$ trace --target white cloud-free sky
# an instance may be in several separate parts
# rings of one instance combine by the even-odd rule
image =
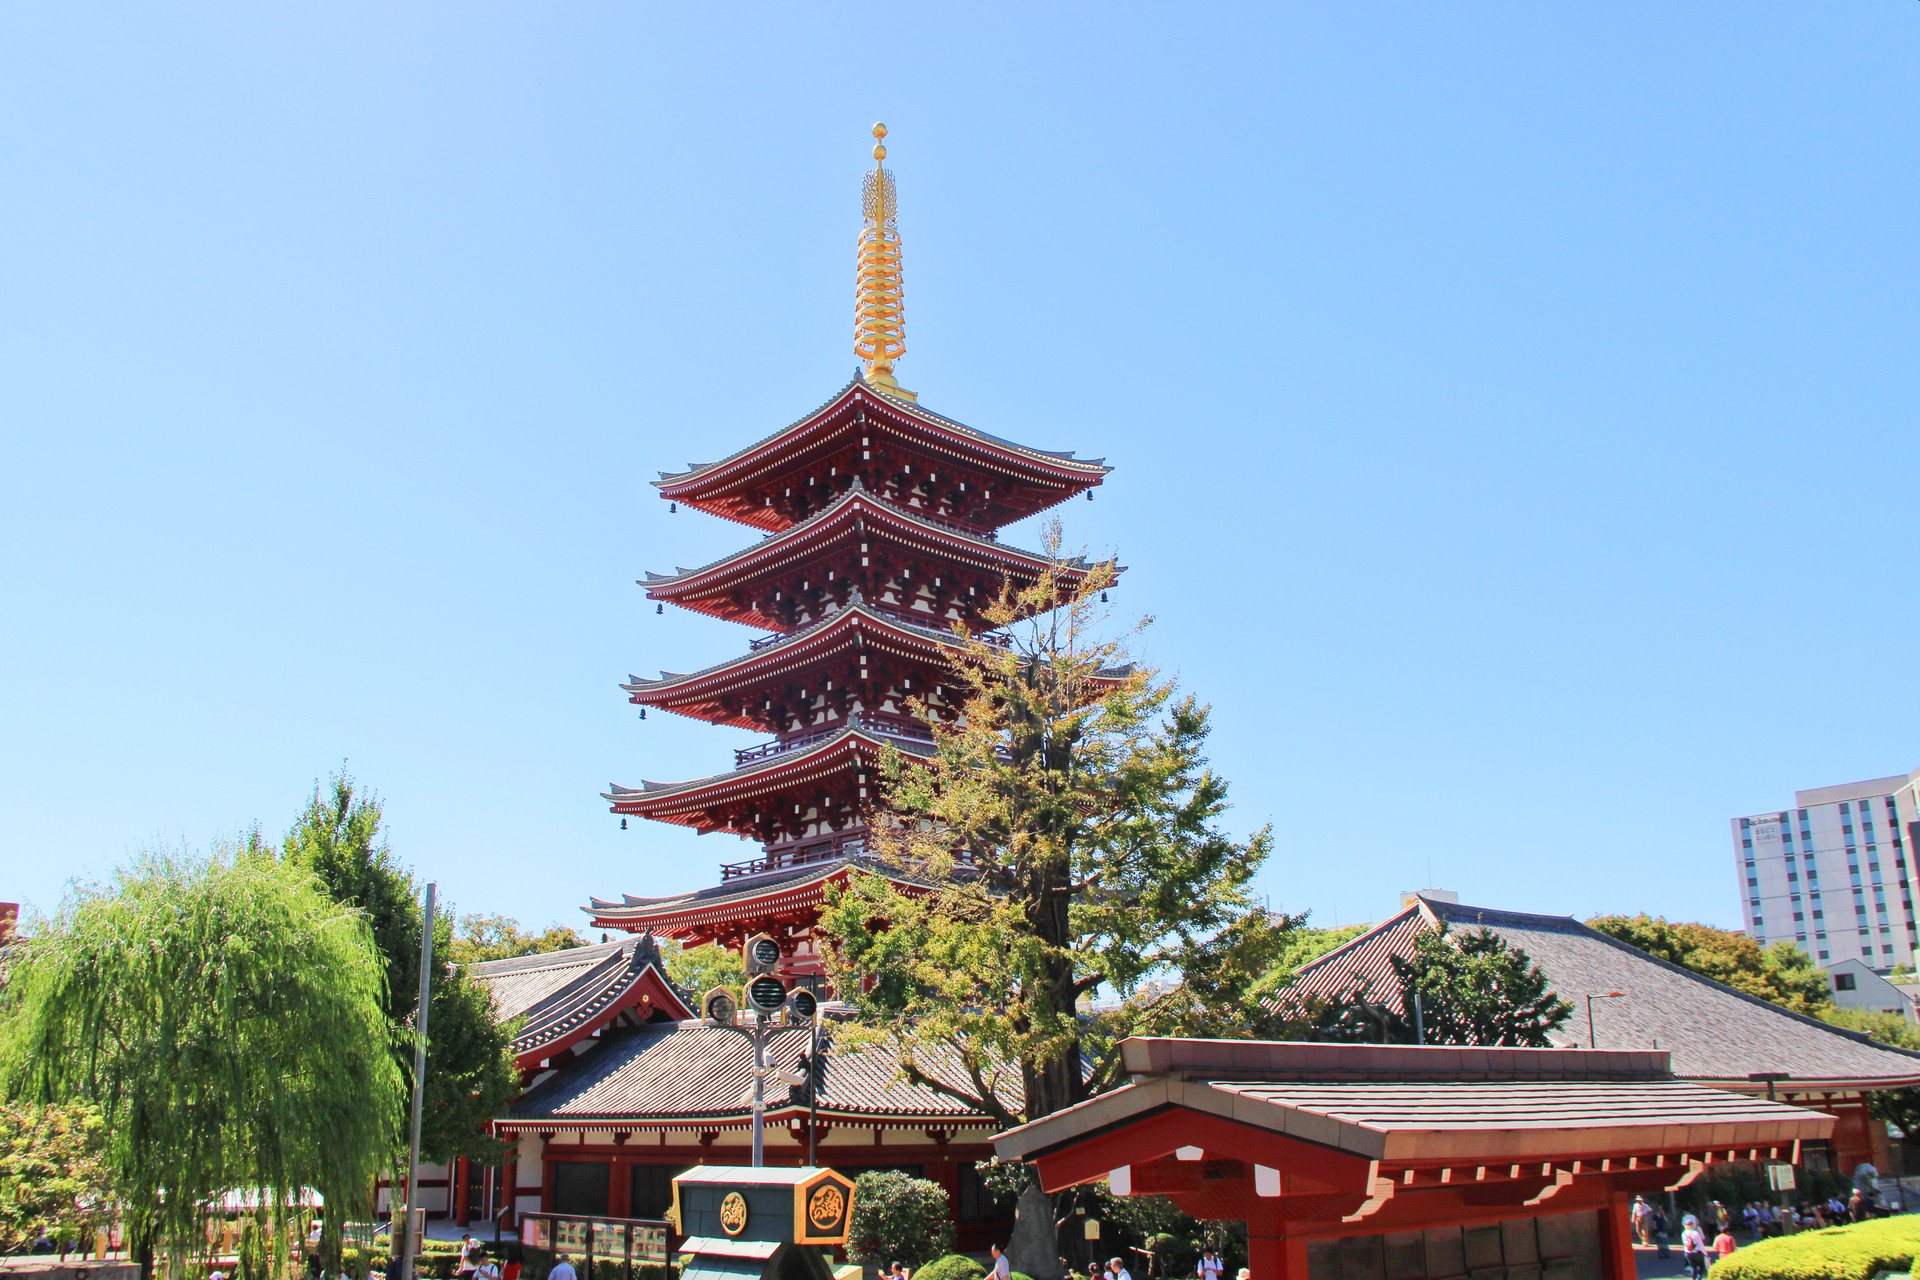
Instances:
[[[692,615],[656,617],[633,579],[717,556],[758,535],[657,501],[655,472],[717,457],[805,413],[850,376],[853,247],[871,122],[885,120],[902,202],[909,331],[899,375],[933,409],[1034,445],[1106,457],[1118,468],[1095,502],[1066,507],[1069,537],[1131,566],[1115,605],[1158,616],[1144,654],[1215,706],[1214,762],[1234,783],[1236,830],[1275,824],[1270,899],[1329,923],[1375,918],[1428,877],[1478,903],[1555,912],[1645,911],[1738,924],[1726,818],[1788,803],[1792,792],[1920,765],[1914,688],[1917,8],[1914,4],[548,5],[367,3],[127,6],[76,0],[0,11],[0,897],[53,908],[70,876],[106,873],[141,846],[287,825],[314,780],[342,762],[386,797],[393,847],[464,909],[570,921],[588,896],[695,888],[746,846],[669,829],[619,830],[597,791],[720,770],[745,735],[656,714],[641,724],[615,685],[629,673],[695,669],[741,648],[749,632]]]

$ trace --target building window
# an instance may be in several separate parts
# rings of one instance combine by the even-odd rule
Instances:
[[[1834,974],[1834,986],[1836,991],[1856,991],[1856,975],[1848,973]]]

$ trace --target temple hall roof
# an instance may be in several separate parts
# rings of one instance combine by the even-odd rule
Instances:
[[[516,1103],[502,1128],[607,1127],[609,1122],[637,1127],[741,1128],[750,1125],[752,1111],[742,1099],[752,1084],[753,1050],[751,1039],[737,1032],[689,1021],[649,1024],[606,1034],[598,1048],[534,1087]],[[991,1124],[986,1117],[947,1096],[900,1079],[891,1055],[882,1049],[841,1051],[826,1038],[819,1116],[828,1123],[913,1127]],[[810,1032],[804,1028],[782,1028],[768,1033],[768,1063],[793,1070],[807,1050]],[[769,1087],[769,1116],[785,1112],[804,1119],[806,1104],[777,1084]],[[922,1053],[923,1066],[959,1087],[965,1078],[956,1065]],[[1017,1073],[1004,1087],[1018,1097]]]
[[[661,1015],[675,1019],[694,1015],[667,978],[659,950],[649,934],[614,942],[468,965],[466,971],[484,984],[501,1022],[523,1020],[510,1047],[523,1065],[548,1057],[584,1037],[626,1009],[635,1008],[642,1017]]]
[[[1920,1083],[1920,1054],[1879,1044],[1865,1036],[1784,1009],[1653,956],[1570,918],[1497,910],[1422,899],[1365,934],[1301,968],[1285,992],[1334,999],[1363,982],[1371,983],[1370,999],[1398,1005],[1401,993],[1389,958],[1410,956],[1416,935],[1446,925],[1463,931],[1485,926],[1530,957],[1546,974],[1554,991],[1580,1010],[1551,1037],[1556,1046],[1574,1046],[1588,1039],[1583,997],[1621,991],[1625,997],[1594,1002],[1598,1048],[1669,1049],[1677,1077],[1749,1091],[1765,1088],[1749,1080],[1754,1073],[1785,1072],[1791,1078],[1778,1088],[1888,1088]]]

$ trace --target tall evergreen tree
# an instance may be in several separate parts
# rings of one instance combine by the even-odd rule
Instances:
[[[1528,955],[1485,927],[1460,933],[1448,929],[1418,933],[1411,957],[1392,956],[1391,962],[1402,995],[1395,1006],[1375,1001],[1365,983],[1315,1010],[1311,1038],[1341,1041],[1532,1047],[1547,1047],[1550,1033],[1566,1022],[1574,1007],[1551,991],[1547,976]]]
[[[0,1062],[9,1094],[32,1102],[89,1102],[106,1119],[109,1159],[136,1247],[147,1261],[155,1245],[165,1250],[177,1280],[188,1254],[204,1243],[204,1204],[232,1189],[262,1188],[269,1204],[288,1204],[303,1186],[318,1189],[332,1206],[359,1202],[396,1144],[403,1093],[381,1005],[383,971],[365,921],[331,901],[309,874],[292,874],[254,844],[208,858],[146,854],[109,884],[78,888],[49,925],[10,950]]]
[[[389,1050],[407,1088],[411,1089],[423,919],[419,886],[382,839],[381,801],[342,772],[316,787],[298,822],[284,840],[283,855],[288,864],[311,872],[334,899],[365,916],[382,958],[386,980],[384,1003]],[[484,987],[454,963],[452,907],[443,900],[436,921],[422,1146],[423,1160],[444,1164],[459,1156],[497,1161],[503,1147],[484,1132],[487,1122],[501,1113],[519,1090],[510,1046],[510,1028],[499,1025]]]
[[[1053,567],[1028,589],[1007,591],[983,616],[1015,636],[1009,648],[955,634],[959,657],[947,681],[913,709],[934,727],[935,755],[907,766],[896,753],[886,761],[886,812],[873,818],[872,852],[922,886],[903,892],[887,876],[859,875],[829,898],[822,925],[836,987],[858,1010],[857,1025],[836,1033],[843,1041],[887,1045],[907,1078],[976,1107],[1007,1127],[1070,1106],[1116,1078],[1117,1039],[1138,1031],[1240,1036],[1256,1033],[1265,1015],[1250,992],[1284,945],[1291,922],[1254,906],[1249,885],[1271,849],[1266,829],[1237,842],[1216,825],[1227,807],[1227,785],[1206,763],[1207,709],[1151,672],[1129,666],[1122,643],[1094,638],[1100,592],[1112,583],[1111,565],[1097,565],[1075,586],[1054,525],[1045,539]],[[1057,1269],[1050,1242],[1022,1261],[1040,1276]],[[1090,1004],[1102,989],[1116,999]]]

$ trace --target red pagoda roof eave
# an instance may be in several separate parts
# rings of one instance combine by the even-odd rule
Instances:
[[[1066,454],[1034,449],[994,436],[932,412],[919,405],[879,393],[857,376],[839,392],[803,418],[716,462],[698,465],[680,473],[664,474],[652,483],[667,498],[697,502],[696,493],[714,488],[716,482],[732,481],[757,463],[765,463],[822,425],[837,431],[839,424],[827,422],[850,401],[864,401],[898,413],[907,421],[944,436],[953,444],[977,446],[982,453],[998,454],[1008,462],[1076,487],[1061,498],[1095,484],[1113,469],[1100,461],[1075,459]]]
[[[726,583],[766,570],[762,562],[799,553],[810,538],[826,542],[845,532],[842,526],[848,519],[868,517],[880,524],[894,524],[894,533],[926,538],[941,544],[942,552],[968,554],[983,568],[1003,572],[1015,567],[1038,574],[1051,564],[1044,556],[943,526],[856,487],[807,519],[746,548],[697,568],[640,580],[649,599],[678,602],[697,609],[697,604],[681,599],[701,589],[723,591]],[[1068,564],[1060,575],[1070,580],[1085,577],[1093,565]]]
[[[651,681],[635,680],[620,686],[635,704],[674,709],[669,702],[698,695],[715,696],[743,682],[765,680],[834,655],[854,639],[852,633],[865,631],[870,639],[885,637],[904,647],[917,647],[929,661],[951,655],[958,648],[954,637],[945,644],[930,635],[919,635],[902,624],[855,604],[842,608],[800,634],[693,673],[673,674]],[[929,624],[940,620],[929,614]]]
[[[763,918],[788,913],[807,913],[823,901],[827,884],[848,878],[850,865],[841,861],[825,877],[771,887],[768,893],[725,899],[706,906],[695,901],[671,907],[614,909],[588,913],[590,927],[635,931],[644,928],[663,933],[672,930],[687,930],[745,918]]]
[[[933,746],[884,739],[863,729],[850,728],[813,746],[769,758],[729,772],[687,782],[646,789],[617,788],[601,795],[609,802],[613,813],[694,826],[702,825],[673,815],[674,810],[690,815],[723,800],[742,800],[764,793],[769,784],[789,786],[807,779],[803,776],[814,770],[829,772],[845,768],[863,753],[876,759],[888,744],[904,751],[908,758],[931,753]]]

